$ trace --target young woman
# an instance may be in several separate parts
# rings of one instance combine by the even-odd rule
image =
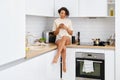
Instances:
[[[54,22],[53,29],[54,33],[56,36],[56,42],[55,42],[57,45],[58,50],[56,55],[54,56],[53,63],[57,63],[57,61],[60,55],[61,56],[62,56],[63,70],[65,73],[66,71],[66,45],[69,45],[71,42],[71,36],[73,33],[72,23],[70,19],[68,19],[69,13],[68,9],[64,7],[63,7],[59,9],[58,12],[60,16],[60,18],[56,19]]]

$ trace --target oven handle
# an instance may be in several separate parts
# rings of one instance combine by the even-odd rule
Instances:
[[[101,61],[94,61],[92,62],[99,63],[104,63]],[[78,62],[83,61],[85,60],[77,60]]]

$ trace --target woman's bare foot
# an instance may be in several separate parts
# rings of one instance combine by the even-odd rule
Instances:
[[[56,54],[54,57],[52,64],[53,63],[57,63],[59,56],[59,54]]]
[[[63,69],[62,67],[64,73],[65,71],[66,73],[66,63],[63,63]]]

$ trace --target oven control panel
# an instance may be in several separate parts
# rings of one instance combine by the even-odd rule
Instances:
[[[99,53],[87,52],[77,52],[75,53],[76,59],[78,57],[79,58],[83,58],[96,59],[103,59],[104,61],[104,57],[105,58],[103,53]]]

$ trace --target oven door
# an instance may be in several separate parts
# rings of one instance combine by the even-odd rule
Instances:
[[[96,59],[92,59],[80,58],[76,58],[76,77],[79,78],[89,78],[91,80],[95,79],[96,80],[104,80],[104,60]],[[94,72],[89,73],[83,72],[83,68],[84,60],[92,60],[93,62]],[[79,79],[78,78],[78,80],[79,80]]]

